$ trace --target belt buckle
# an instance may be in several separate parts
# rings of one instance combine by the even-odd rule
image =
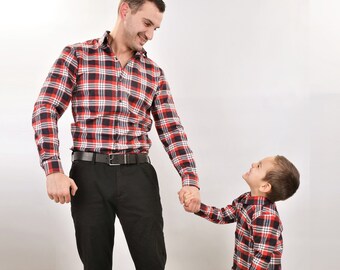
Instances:
[[[117,163],[114,163],[114,158],[116,154],[112,154],[114,153],[110,154],[109,155],[109,160],[108,165],[111,166],[118,166],[121,164]]]

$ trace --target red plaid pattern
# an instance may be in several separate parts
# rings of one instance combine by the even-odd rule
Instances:
[[[220,209],[212,206],[207,206],[201,203],[201,210],[196,214],[214,223],[223,224],[237,222],[235,237],[235,250],[232,269],[239,270],[281,270],[281,259],[283,248],[282,232],[283,228],[275,204],[264,197],[252,197],[249,192],[235,199],[232,204]]]
[[[34,108],[32,123],[35,131],[35,137],[40,157],[41,165],[44,169],[46,174],[63,171],[60,161],[57,122],[71,102],[74,121],[71,125],[71,130],[73,138],[73,150],[103,153],[147,153],[151,146],[151,142],[147,134],[152,126],[152,114],[159,137],[175,167],[181,176],[183,185],[198,186],[198,178],[192,152],[187,143],[187,138],[176,111],[170,89],[163,72],[154,62],[147,57],[145,51],[137,52],[123,69],[120,64],[109,44],[109,31],[100,39],[96,39],[65,47],[60,56],[53,65],[43,86]]]

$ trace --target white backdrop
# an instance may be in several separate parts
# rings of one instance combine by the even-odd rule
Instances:
[[[167,0],[167,8],[161,29],[156,32],[154,39],[146,48],[149,56],[163,68],[170,83],[178,111],[195,155],[200,178],[202,202],[220,207],[224,206],[240,194],[248,190],[241,177],[251,163],[268,155],[283,154],[295,163],[301,174],[301,186],[295,196],[285,202],[279,202],[278,207],[284,226],[284,245],[283,268],[291,270],[338,269],[337,256],[339,252],[339,215],[336,206],[340,204],[339,179],[340,128],[338,124],[340,115],[340,52],[340,4],[338,0],[213,0]],[[1,180],[0,199],[0,270],[31,270],[79,270],[83,268],[78,257],[69,205],[56,205],[46,195],[44,173],[40,167],[31,124],[31,113],[40,88],[52,64],[65,45],[98,37],[114,26],[118,0],[56,0],[44,1],[40,0],[8,2],[1,7],[0,94],[1,102],[0,163]],[[178,201],[177,192],[180,188],[180,180],[153,129],[151,136],[154,143],[150,154],[159,176],[165,223],[165,234],[168,256],[167,269],[176,270],[230,269],[232,262],[235,225],[215,225],[184,211]],[[59,122],[62,161],[66,171],[71,167],[69,148],[72,144],[70,132],[71,113],[69,109]],[[114,269],[127,270],[134,268],[118,221],[114,257]]]

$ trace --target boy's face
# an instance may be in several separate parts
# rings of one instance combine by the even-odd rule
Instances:
[[[247,183],[249,186],[251,190],[251,195],[254,196],[263,196],[264,194],[265,189],[262,188],[267,184],[267,182],[263,180],[266,175],[268,171],[274,168],[274,157],[267,157],[258,162],[253,163],[249,171],[243,174],[243,178]]]

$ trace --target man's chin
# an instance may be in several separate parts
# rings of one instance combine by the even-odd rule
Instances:
[[[134,51],[140,52],[143,51],[143,46],[141,45],[137,46],[135,46]]]

